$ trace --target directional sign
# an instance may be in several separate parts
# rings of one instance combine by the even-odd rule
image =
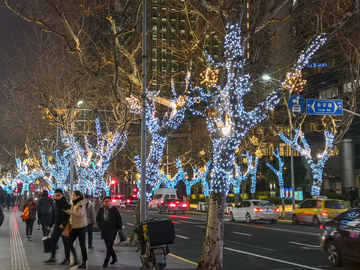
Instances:
[[[292,96],[291,96],[288,102],[288,107],[291,112],[291,113],[295,114],[299,114],[303,112],[305,108],[305,100],[303,96],[299,95],[294,95]]]
[[[307,99],[306,102],[306,114],[311,115],[342,115],[343,113],[343,101],[341,100],[336,100],[316,99]]]

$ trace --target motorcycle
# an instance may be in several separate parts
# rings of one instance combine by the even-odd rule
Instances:
[[[142,222],[133,230],[137,233],[139,241],[139,253],[141,262],[144,268],[149,268],[159,270],[163,270],[166,266],[166,257],[169,252],[168,244],[172,244],[174,242],[175,236],[174,226],[171,220],[157,220],[153,218]]]

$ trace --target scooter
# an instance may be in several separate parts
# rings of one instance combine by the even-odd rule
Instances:
[[[141,261],[143,265],[143,268],[149,268],[153,269],[154,268],[157,270],[163,270],[166,266],[166,256],[169,252],[168,245],[164,245],[151,247],[150,246],[147,242],[145,252],[143,255],[140,248],[139,252]]]

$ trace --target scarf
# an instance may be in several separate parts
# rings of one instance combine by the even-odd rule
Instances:
[[[110,217],[109,219],[109,211],[110,207],[105,207],[104,205],[104,213],[103,218],[104,216],[104,221],[109,221]]]
[[[83,199],[80,197],[72,201],[73,206],[74,206]]]

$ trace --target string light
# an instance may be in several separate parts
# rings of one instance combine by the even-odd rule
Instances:
[[[278,164],[279,168],[278,170],[274,168],[271,164],[267,163],[265,164],[277,175],[279,183],[280,195],[281,198],[285,198],[284,185],[283,175],[284,163],[282,159],[281,158],[280,153],[278,148],[275,148],[277,149],[273,152],[274,156],[278,159]]]
[[[28,165],[30,162],[31,164],[31,159],[28,159],[23,162],[22,163],[20,158],[16,158],[17,172],[19,179],[23,186],[22,189],[21,195],[23,195],[25,191],[29,191],[29,185],[35,181],[36,179],[44,176],[44,174],[42,170],[38,168],[35,168],[29,172]]]
[[[218,80],[219,69],[212,70],[212,69],[208,67],[205,71],[205,72],[200,74],[200,75],[203,79],[204,80],[200,82],[200,84],[204,84],[208,87],[212,87],[217,84]]]
[[[280,138],[287,144],[300,153],[301,156],[305,157],[306,160],[310,167],[311,171],[314,181],[312,186],[311,195],[320,195],[320,191],[323,180],[322,178],[325,165],[330,156],[336,134],[332,133],[329,131],[324,131],[325,141],[325,147],[324,151],[320,154],[318,159],[313,158],[311,154],[311,149],[302,131],[298,128],[296,130],[294,140],[292,141],[286,137],[283,133],[279,133]],[[302,145],[299,144],[299,140],[300,141]]]

